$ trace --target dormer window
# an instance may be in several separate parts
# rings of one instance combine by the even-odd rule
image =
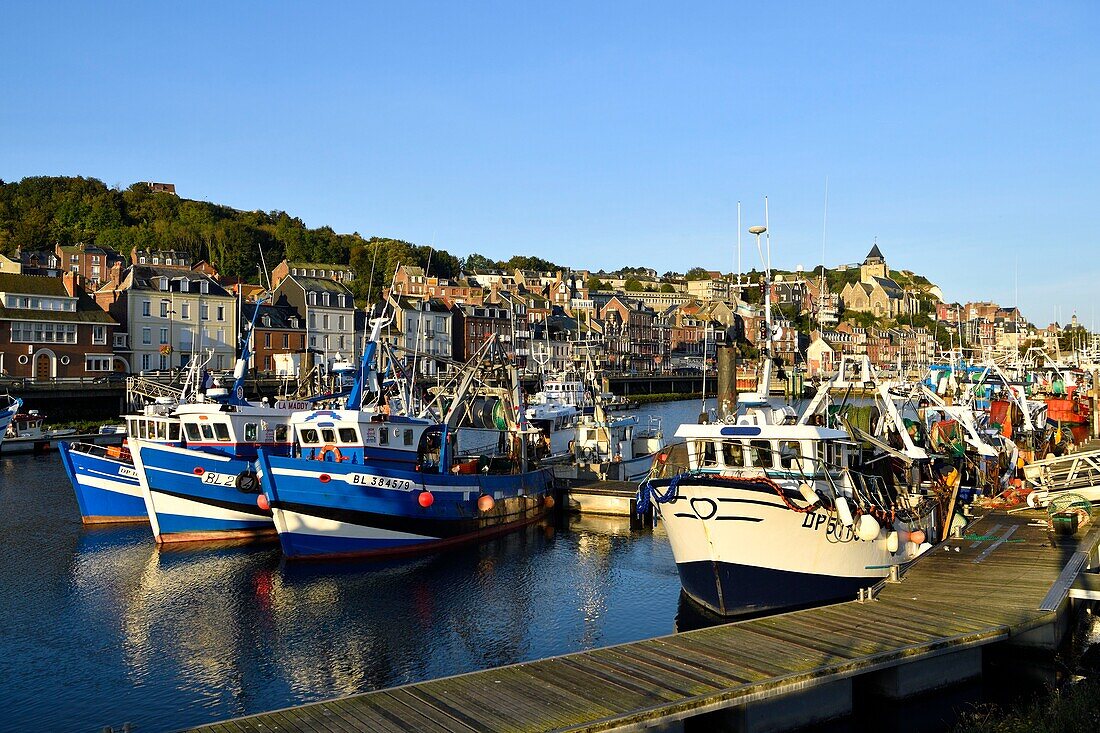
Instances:
[[[270,316],[264,315],[261,319],[262,325],[267,328],[271,328],[271,321]]]
[[[189,287],[190,283],[189,279],[185,278],[181,278],[180,283],[180,292],[185,293],[189,292]]]
[[[208,294],[208,282],[204,280],[199,281],[199,290],[200,294]]]
[[[310,305],[317,305],[316,293],[311,290],[307,295],[307,303]]]
[[[330,295],[327,291],[323,295],[323,305],[325,306],[329,306],[330,304]]]
[[[153,264],[158,264],[160,263],[160,259],[159,255],[154,255],[152,259]]]
[[[147,261],[145,256],[141,256],[140,258],[139,256],[139,264],[146,264]]]
[[[173,258],[169,257],[165,259],[165,264],[170,266],[173,265]]]
[[[168,291],[169,287],[169,281],[167,277],[163,276],[158,278],[158,286],[159,290],[164,291]]]

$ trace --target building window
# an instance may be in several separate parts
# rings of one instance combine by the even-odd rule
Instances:
[[[271,371],[271,363],[272,359],[270,355],[266,355],[264,358],[264,365],[263,367],[264,371]]]
[[[343,331],[345,328],[345,317],[341,315],[338,318],[338,330]]]
[[[160,328],[160,339],[159,343],[163,345],[168,343],[168,328]]]
[[[165,355],[159,355],[159,370],[163,371],[168,368],[168,357]]]
[[[127,345],[127,333],[116,333],[113,337],[113,347],[117,349],[125,349]]]
[[[144,300],[142,303],[142,315],[147,317],[151,315],[151,302],[148,300]]]
[[[216,311],[218,321],[225,321],[225,306],[218,305]]]
[[[85,371],[92,372],[108,372],[112,370],[112,356],[90,356],[86,356],[85,367]]]
[[[166,300],[160,300],[160,318],[167,318],[169,314],[170,301]]]
[[[325,306],[329,306],[330,304],[330,294],[326,292],[326,293],[323,294],[323,305]]]
[[[289,348],[289,334],[284,333],[283,336],[283,348],[285,349]]]
[[[151,329],[148,327],[144,327],[142,330],[142,344],[146,345],[151,344]]]
[[[142,257],[139,257],[139,264],[146,264],[147,260],[148,259],[144,256],[140,256]],[[148,368],[148,367],[147,363],[144,368]]]
[[[147,354],[142,354],[142,371],[149,370],[151,367],[151,355]]]
[[[200,316],[201,320],[209,320],[209,305],[204,303],[200,305]]]
[[[97,325],[92,327],[92,343],[96,345],[106,345],[107,339],[107,327],[102,325]]]
[[[264,334],[264,347],[270,349],[271,347],[271,333],[269,332]]]
[[[329,315],[325,314],[322,318],[322,328],[328,331],[330,324]]]
[[[183,302],[181,305],[181,318],[185,320],[189,319],[190,304],[187,302]]]
[[[72,324],[12,321],[11,326],[11,342],[16,343],[64,343],[75,344],[77,340],[77,326]]]

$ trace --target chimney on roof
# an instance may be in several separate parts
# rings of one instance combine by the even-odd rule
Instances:
[[[76,297],[77,277],[76,273],[66,271],[62,273],[62,281],[67,292],[70,297]]]

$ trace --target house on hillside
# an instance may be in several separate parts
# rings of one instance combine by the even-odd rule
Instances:
[[[889,276],[889,270],[886,261],[876,243],[860,267],[860,282],[847,284],[839,295],[845,310],[871,313],[879,317],[895,318],[919,312],[920,304],[916,294],[903,288]]]

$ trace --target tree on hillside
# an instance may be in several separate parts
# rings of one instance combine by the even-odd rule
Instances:
[[[709,271],[701,267],[694,267],[689,269],[685,275],[685,279],[689,281],[693,281],[710,279]]]
[[[660,293],[675,293],[676,291],[672,285],[668,283],[663,283],[660,288]]]
[[[608,289],[608,285],[595,275],[591,275],[587,281],[586,286],[589,291],[599,291]]]
[[[644,291],[645,287],[643,285],[638,279],[632,277],[625,280],[624,289],[629,292],[635,292]]]
[[[470,253],[462,262],[462,271],[469,273],[475,271],[479,271],[499,269],[499,263],[484,256],[476,253]]]

